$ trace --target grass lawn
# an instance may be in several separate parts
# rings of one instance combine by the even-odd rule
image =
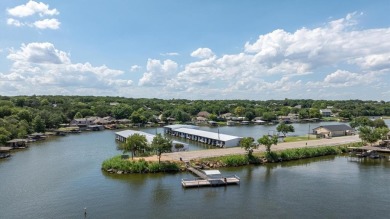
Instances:
[[[302,141],[315,140],[316,138],[316,136],[314,135],[310,135],[310,136],[309,140],[307,135],[305,136],[286,136],[288,137],[284,138],[284,142],[293,142]]]

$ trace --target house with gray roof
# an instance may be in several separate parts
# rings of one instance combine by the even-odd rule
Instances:
[[[314,133],[317,137],[318,138],[328,138],[342,136],[353,135],[354,133],[354,129],[347,125],[343,124],[340,124],[336,125],[328,125],[320,126],[316,128],[313,129],[313,135]]]

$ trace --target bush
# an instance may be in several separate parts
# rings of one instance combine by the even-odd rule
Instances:
[[[180,170],[180,168],[178,164],[169,162],[160,162],[162,163],[155,162],[148,162],[143,159],[132,161],[134,160],[123,159],[122,160],[121,155],[119,155],[103,161],[102,165],[102,169],[106,171],[110,170],[110,168],[113,172],[118,171],[123,171],[127,173],[132,173],[165,172],[176,172]]]
[[[329,146],[314,148],[306,148],[288,149],[277,153],[280,158],[285,161],[292,160],[308,158],[322,156],[331,155],[335,155],[347,152],[347,148],[349,145],[347,146],[338,146],[340,147]]]
[[[246,155],[231,155],[227,156],[221,157],[220,161],[226,165],[227,166],[240,166],[245,165],[249,163],[248,156]]]

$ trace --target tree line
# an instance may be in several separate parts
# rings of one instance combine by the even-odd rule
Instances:
[[[159,99],[112,97],[88,96],[33,96],[0,96],[0,145],[13,138],[22,138],[33,132],[42,132],[60,127],[60,124],[69,123],[72,119],[93,116],[103,117],[110,116],[116,119],[129,119],[132,123],[143,124],[150,122],[165,121],[171,118],[179,122],[188,122],[201,111],[207,111],[211,120],[219,120],[221,115],[228,113],[251,120],[260,116],[265,121],[275,120],[279,116],[285,116],[291,113],[298,114],[300,119],[311,118],[322,118],[319,110],[332,106],[332,111],[344,118],[351,119],[362,116],[390,116],[390,102],[380,101],[342,100],[333,101],[327,100],[295,99],[273,100],[262,101],[258,100],[199,100],[171,99],[167,100]]]

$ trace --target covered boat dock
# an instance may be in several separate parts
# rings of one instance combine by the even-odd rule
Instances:
[[[115,135],[115,139],[120,142],[125,142],[128,137],[134,134],[144,135],[146,138],[149,144],[151,144],[153,140],[153,139],[156,135],[140,131],[132,130],[123,130],[125,131],[116,132]],[[189,149],[189,148],[188,144],[177,141],[172,141],[173,144],[172,151],[185,151]],[[183,147],[177,147],[177,145],[183,145]]]
[[[242,138],[241,137],[218,133],[200,130],[197,129],[197,126],[175,125],[169,125],[164,127],[164,132],[173,136],[178,137],[184,138],[195,141],[215,146],[220,147],[231,147],[238,146],[240,141]]]

